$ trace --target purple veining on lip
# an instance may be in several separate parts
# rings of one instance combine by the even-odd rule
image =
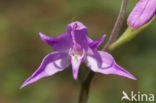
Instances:
[[[139,0],[138,2],[130,14],[128,18],[128,25],[133,28],[136,29],[142,26],[151,20],[152,18],[156,13],[156,0]]]
[[[31,76],[24,82],[20,88],[22,88],[29,84],[31,84],[37,81],[42,78],[50,76],[58,72],[62,71],[70,65],[72,66],[73,74],[73,78],[76,80],[78,76],[78,72],[81,64],[83,62],[87,63],[86,64],[92,71],[108,75],[108,74],[112,74],[126,77],[132,79],[136,80],[136,78],[131,74],[127,71],[125,70],[117,64],[112,56],[108,53],[104,51],[98,51],[97,49],[103,41],[107,35],[103,35],[100,39],[96,40],[95,41],[88,37],[88,30],[86,26],[85,26],[80,22],[76,21],[68,25],[67,29],[67,33],[65,33],[57,37],[50,37],[45,35],[40,32],[39,34],[42,41],[43,41],[52,47],[55,52],[48,54],[43,60],[41,64],[38,69],[34,72],[32,76]]]

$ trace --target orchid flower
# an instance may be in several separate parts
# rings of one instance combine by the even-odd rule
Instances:
[[[149,22],[156,13],[156,0],[139,0],[138,2],[130,14],[128,18],[128,25],[134,29],[136,29],[140,27]]]
[[[92,71],[104,74],[112,74],[126,77],[132,79],[136,80],[136,78],[131,74],[127,71],[125,70],[117,64],[112,56],[108,53],[104,51],[98,51],[97,49],[101,43],[102,43],[106,36],[107,35],[103,35],[100,39],[94,41],[88,37],[88,30],[86,26],[85,26],[80,22],[77,21],[72,23],[67,26],[67,33],[63,33],[63,34],[57,37],[50,37],[40,32],[39,34],[41,39],[46,43],[51,46],[52,46],[52,49],[56,52],[53,52],[47,55],[43,60],[41,64],[38,69],[34,72],[32,76],[27,79],[22,85],[21,88],[22,88],[27,85],[35,82],[44,77],[47,77],[52,75],[58,72],[62,71],[70,65],[72,66],[73,78],[76,80],[78,76],[78,72],[81,64],[83,62],[87,63],[86,64]]]

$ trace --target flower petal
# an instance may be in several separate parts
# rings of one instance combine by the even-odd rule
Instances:
[[[88,30],[86,26],[84,26],[81,22],[75,21],[77,22],[72,22],[72,23],[68,25],[67,29],[69,34],[71,34],[71,36],[75,36],[71,38],[74,38],[74,42],[75,40],[82,48],[87,49],[88,47],[87,36],[88,38]],[[74,35],[72,35],[73,30],[74,31]]]
[[[126,77],[132,79],[136,80],[136,78],[131,74],[127,71],[125,70],[117,64],[116,64],[114,59],[111,55],[106,52],[102,51],[98,51],[97,53],[96,51],[94,55],[88,55],[86,58],[88,68],[89,67],[91,67],[89,68],[95,72],[98,72],[104,74],[112,74]]]
[[[65,69],[69,64],[69,57],[68,59],[67,54],[63,53],[55,52],[53,53],[51,53],[46,56],[43,60],[41,64],[38,69],[34,72],[32,76],[27,79],[21,86],[20,88],[22,88],[29,84],[31,84],[35,82],[44,77],[47,77],[52,75],[56,73]]]
[[[88,38],[88,40],[90,43],[89,42],[89,47],[93,49],[97,49],[101,44],[104,40],[106,36],[105,33],[102,37],[97,40],[93,41],[92,39],[92,42],[90,38]]]
[[[135,29],[136,29],[147,23],[156,13],[156,0],[139,0],[135,7],[132,11],[128,18],[128,22],[129,26],[130,26]]]
[[[40,32],[39,33],[40,37],[42,40],[43,41],[50,45],[51,47],[52,45],[53,50],[58,51],[65,51],[69,50],[69,47],[70,49],[72,45],[73,45],[71,37],[72,36],[67,33],[65,33],[59,36],[54,38],[55,37],[50,37]]]
[[[76,81],[77,79],[79,68],[81,64],[84,59],[85,55],[85,51],[83,49],[83,52],[74,53],[72,50],[72,48],[69,52],[69,56],[72,67],[73,73],[73,77]]]

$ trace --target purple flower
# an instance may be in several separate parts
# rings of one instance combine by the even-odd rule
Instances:
[[[128,21],[128,25],[135,29],[136,29],[142,26],[151,20],[151,19],[156,13],[156,0],[139,0],[135,7],[132,11],[130,15],[129,16]]]
[[[118,65],[110,54],[106,52],[102,51],[97,51],[98,46],[102,43],[106,35],[104,35],[99,39],[94,41],[88,37],[88,29],[80,22],[76,21],[68,25],[67,29],[67,33],[63,33],[63,34],[57,37],[50,37],[45,35],[40,32],[39,34],[41,39],[52,47],[52,49],[56,51],[49,54],[44,58],[40,66],[39,67],[32,76],[27,79],[22,85],[21,88],[27,85],[35,82],[44,77],[47,77],[52,75],[58,72],[62,71],[66,68],[71,64],[73,73],[73,76],[75,80],[77,79],[79,68],[81,63],[85,61],[86,64],[92,71],[97,72],[104,74],[113,74],[123,76],[132,79],[136,80],[136,78],[131,74]]]

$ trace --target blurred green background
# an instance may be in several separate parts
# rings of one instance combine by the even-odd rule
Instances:
[[[77,103],[80,88],[79,81],[75,81],[72,76],[72,71],[70,67],[62,72],[56,74],[50,77],[42,79],[39,81],[22,89],[19,88],[26,78],[30,76],[37,68],[40,64],[44,56],[52,51],[50,46],[41,41],[39,37],[38,32],[42,32],[50,36],[57,36],[62,33],[66,32],[66,27],[71,21],[75,21],[77,20],[82,22],[88,27],[89,31],[89,35],[92,39],[96,39],[102,36],[104,33],[107,34],[107,38],[101,47],[106,43],[110,34],[118,14],[120,8],[121,0],[0,0],[0,103]],[[131,91],[139,91],[142,93],[151,93],[156,94],[156,28],[156,19],[151,25],[142,32],[134,39],[130,42],[122,46],[111,53],[119,64],[139,79],[135,81],[126,78],[117,76],[96,74],[91,86],[90,94],[89,99],[89,103],[119,103],[121,99],[123,90],[128,93]],[[128,6],[127,17],[137,1],[138,0],[130,0]],[[127,26],[125,19],[124,25],[122,29],[120,35]]]

